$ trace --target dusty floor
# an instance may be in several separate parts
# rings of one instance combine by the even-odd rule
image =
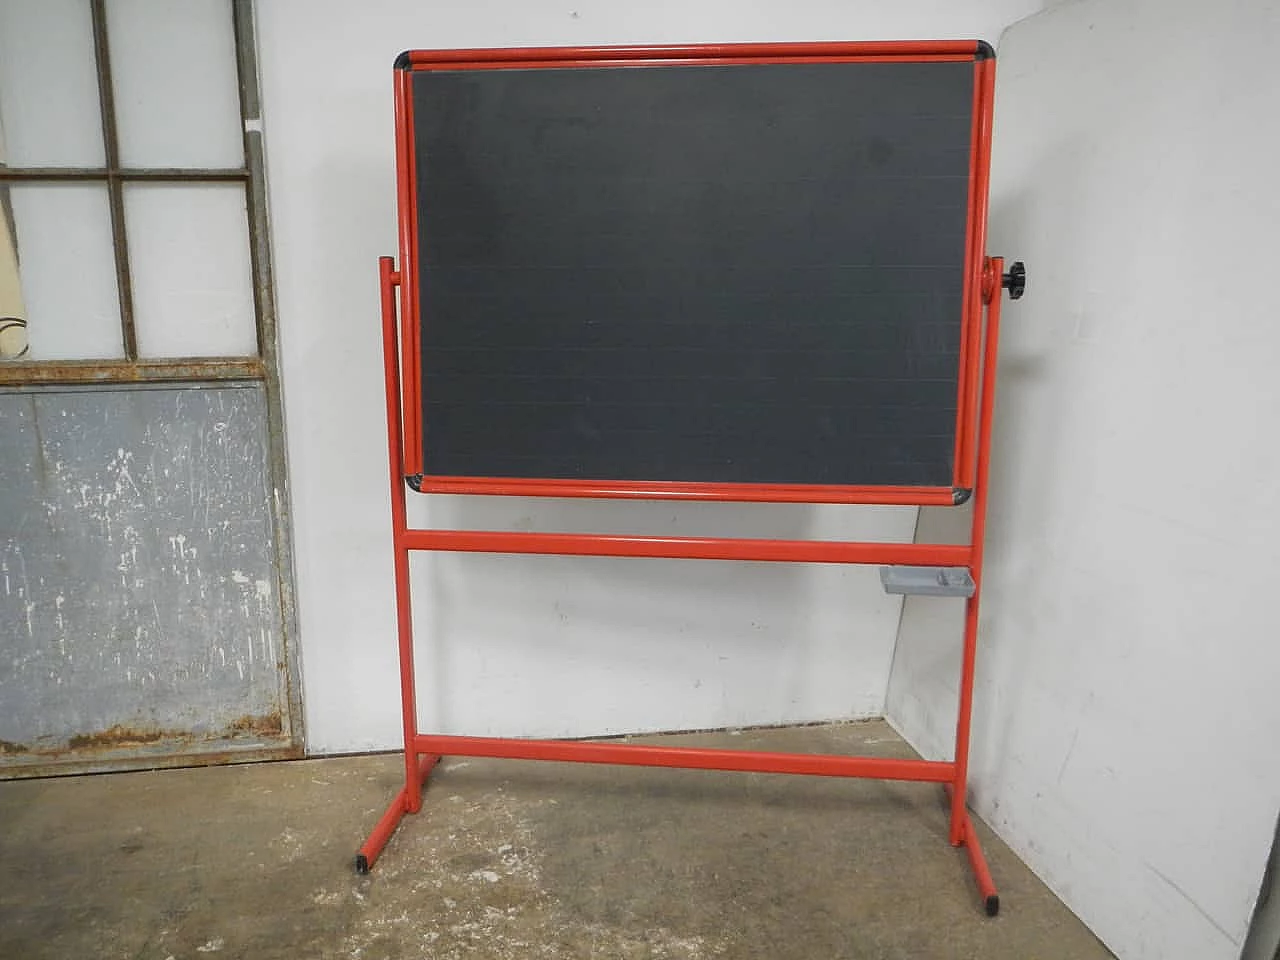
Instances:
[[[963,853],[948,846],[942,791],[930,785],[487,760],[450,760],[433,773],[422,814],[407,819],[370,876],[355,876],[352,855],[399,785],[399,757],[369,757],[0,783],[0,958],[334,958],[754,958],[812,960],[843,958],[1105,958],[1111,955],[985,827],[982,836],[1002,897],[1001,915],[989,920],[981,912]],[[882,722],[665,738],[678,743],[907,756],[911,751]]]

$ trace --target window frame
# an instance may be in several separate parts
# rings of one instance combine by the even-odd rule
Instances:
[[[305,756],[305,718],[302,707],[291,503],[269,228],[254,11],[254,0],[228,0],[232,14],[244,162],[237,168],[123,168],[118,165],[111,86],[105,0],[90,0],[100,103],[103,112],[104,140],[113,143],[102,168],[0,167],[0,190],[8,183],[76,181],[106,182],[109,193],[117,277],[124,271],[120,297],[131,296],[127,239],[124,226],[123,185],[127,182],[209,183],[241,182],[245,190],[257,350],[253,356],[139,359],[131,332],[132,310],[121,303],[122,337],[126,346],[125,359],[60,361],[0,360],[0,387],[87,384],[259,382],[265,392],[267,461],[280,607],[289,738],[289,745],[237,752],[235,762]],[[148,766],[178,766],[214,762],[193,753],[148,758]],[[57,773],[102,769],[92,760],[81,764],[58,763]],[[129,769],[137,764],[110,764],[110,769]],[[34,766],[23,775],[41,775]]]
[[[120,359],[37,360],[23,359],[0,361],[0,385],[266,380],[269,392],[277,392],[277,340],[266,204],[265,179],[252,0],[228,0],[233,24],[243,160],[240,167],[125,167],[120,162],[105,0],[89,0],[105,163],[103,167],[27,166],[0,166],[0,189],[10,183],[92,182],[105,184],[107,190],[123,352]],[[138,356],[132,287],[132,275],[124,203],[124,184],[137,182],[182,184],[241,183],[245,193],[257,353],[252,355],[143,359]]]

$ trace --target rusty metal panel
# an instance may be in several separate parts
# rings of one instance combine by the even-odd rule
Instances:
[[[98,360],[6,362],[0,365],[0,385],[21,385],[50,383],[67,384],[204,381],[213,380],[261,380],[267,375],[262,361],[255,357],[211,357],[159,360]]]
[[[276,755],[291,745],[288,679],[268,477],[266,398],[261,384],[0,388],[0,776],[134,759],[161,766],[188,755],[192,762],[224,762],[238,753]]]

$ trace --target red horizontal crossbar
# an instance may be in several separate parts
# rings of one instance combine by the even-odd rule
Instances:
[[[730,538],[668,537],[526,532],[410,529],[401,534],[401,547],[411,550],[659,558],[867,564],[965,566],[970,562],[971,548],[963,545],[829,541],[802,541]]]
[[[710,500],[738,502],[781,502],[953,506],[957,497],[952,487],[856,486],[680,482],[584,480],[424,476],[415,489],[421,493],[577,498]]]
[[[746,43],[687,45],[454,49],[408,51],[404,57],[412,67],[426,67],[460,63],[524,61],[572,61],[595,60],[623,61],[737,59],[807,59],[827,57],[884,58],[918,58],[925,57],[971,59],[976,58],[979,48],[974,40],[942,40],[938,41],[856,41],[834,42]]]
[[[418,735],[413,740],[417,752],[442,755],[593,763],[604,764],[865,778],[944,783],[954,778],[955,766],[950,762],[863,757],[653,746],[636,744],[435,735]]]

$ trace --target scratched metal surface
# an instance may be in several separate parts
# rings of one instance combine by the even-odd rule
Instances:
[[[0,770],[100,755],[113,758],[279,747],[289,742],[285,657],[266,465],[266,409],[261,384],[41,388],[0,391]]]

